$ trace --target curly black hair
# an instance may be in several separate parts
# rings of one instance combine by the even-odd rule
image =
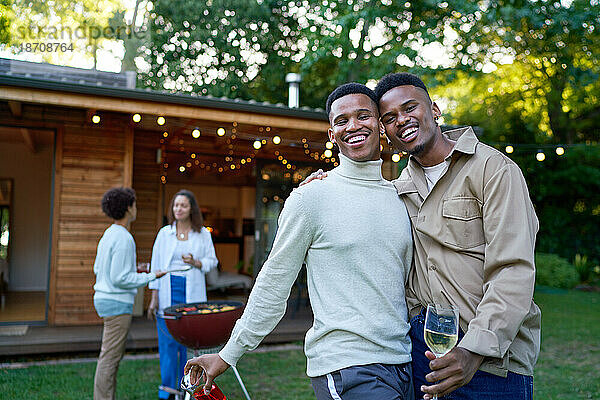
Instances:
[[[329,117],[331,110],[331,106],[334,101],[344,96],[352,94],[364,94],[371,98],[377,106],[377,98],[373,90],[362,84],[351,82],[339,86],[331,92],[327,99],[326,104],[326,112]]]
[[[382,96],[390,90],[396,87],[409,85],[417,87],[423,89],[427,94],[429,98],[428,90],[422,80],[417,76],[413,74],[407,73],[391,73],[386,75],[379,81],[374,90],[376,97],[376,103],[378,103]]]
[[[120,187],[109,189],[103,196],[101,203],[102,210],[109,218],[116,220],[122,219],[125,215],[128,209],[136,200],[136,193],[132,188]]]

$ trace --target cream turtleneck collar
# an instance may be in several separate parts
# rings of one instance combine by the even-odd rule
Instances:
[[[382,159],[371,161],[355,161],[345,156],[341,153],[339,153],[340,165],[334,169],[335,172],[342,176],[354,179],[374,181],[382,180],[383,178],[381,170],[382,164]]]

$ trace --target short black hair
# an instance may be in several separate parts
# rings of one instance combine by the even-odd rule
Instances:
[[[351,82],[339,86],[331,92],[327,99],[326,104],[326,111],[328,118],[330,113],[332,103],[336,100],[347,95],[354,94],[364,94],[368,96],[377,105],[378,101],[374,91],[362,84],[353,82]]]
[[[390,90],[396,87],[409,85],[417,87],[423,89],[427,94],[429,98],[428,90],[422,80],[417,76],[413,74],[407,73],[391,73],[386,75],[379,81],[374,90],[376,97],[376,102],[378,103],[382,96]]]
[[[119,187],[108,190],[103,196],[101,203],[102,210],[106,215],[112,219],[117,220],[121,219],[125,216],[128,209],[136,200],[136,196],[135,192],[132,188]]]

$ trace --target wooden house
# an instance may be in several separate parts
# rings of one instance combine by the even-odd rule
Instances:
[[[5,220],[10,234],[4,239],[8,262],[8,292],[14,296],[0,311],[0,324],[24,323],[54,326],[100,324],[92,303],[94,276],[92,269],[98,240],[110,222],[100,209],[100,198],[107,189],[117,186],[132,186],[137,192],[138,217],[131,229],[137,243],[138,261],[149,261],[155,235],[163,224],[171,196],[182,187],[192,190],[197,196],[213,238],[222,269],[254,275],[268,254],[276,229],[276,220],[284,200],[291,190],[315,168],[331,169],[337,162],[336,154],[325,157],[328,122],[324,111],[245,101],[132,89],[130,75],[100,73],[60,67],[56,76],[45,76],[29,63],[0,60],[0,132],[0,210],[8,210]],[[38,304],[33,313],[10,312],[11,304],[31,304]],[[398,170],[387,152],[383,175],[393,176]],[[142,313],[139,303],[135,312]],[[32,74],[22,71],[33,68]]]

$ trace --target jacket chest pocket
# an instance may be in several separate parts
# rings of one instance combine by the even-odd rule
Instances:
[[[462,248],[470,248],[478,246],[485,243],[483,227],[481,204],[476,197],[459,197],[444,200],[442,210],[443,222],[446,228],[445,237],[445,243]]]

